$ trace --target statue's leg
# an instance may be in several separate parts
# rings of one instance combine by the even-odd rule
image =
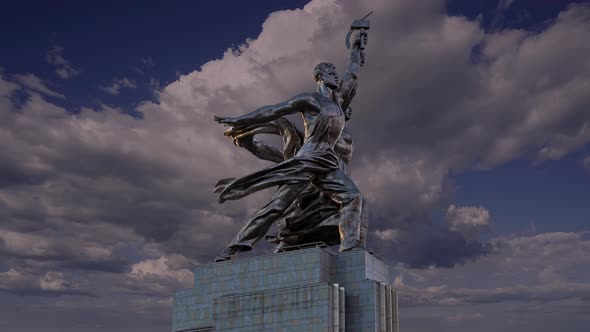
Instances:
[[[338,169],[317,177],[314,181],[314,185],[328,197],[340,205],[340,216],[339,227],[341,240],[340,251],[349,250],[358,247],[364,246],[364,239],[366,236],[366,227],[363,227],[363,216],[362,212],[363,202],[363,198],[359,190],[355,184],[347,174],[341,170]]]
[[[279,186],[273,194],[271,200],[263,207],[254,214],[246,223],[230,243],[229,248],[239,251],[246,251],[251,250],[255,243],[261,239],[268,231],[272,224],[280,218],[291,204],[299,195],[306,186],[308,182],[299,183]]]

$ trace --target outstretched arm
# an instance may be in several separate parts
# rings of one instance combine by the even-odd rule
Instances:
[[[304,112],[320,108],[312,94],[305,93],[294,97],[287,101],[274,105],[270,105],[262,107],[252,112],[235,118],[215,116],[215,120],[219,123],[235,127],[239,127],[271,121],[283,116],[299,112]]]
[[[339,88],[339,95],[342,109],[346,110],[350,104],[356,92],[357,82],[357,78],[360,70],[361,62],[361,51],[360,47],[361,43],[361,39],[367,40],[367,32],[361,31],[355,34],[353,43],[350,49],[349,62],[348,68],[341,81]]]

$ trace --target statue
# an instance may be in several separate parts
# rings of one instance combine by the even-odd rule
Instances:
[[[269,203],[255,213],[215,261],[233,260],[238,252],[250,250],[257,241],[264,237],[273,223],[282,221],[281,232],[274,238],[280,247],[290,243],[288,237],[294,238],[299,241],[316,237],[324,242],[340,245],[340,252],[365,246],[367,220],[366,205],[360,192],[348,174],[348,163],[352,149],[351,136],[345,131],[346,117],[344,110],[348,110],[356,91],[358,73],[364,59],[363,51],[367,36],[365,29],[358,29],[350,49],[349,65],[340,85],[333,64],[321,63],[313,70],[318,92],[300,94],[283,103],[261,107],[255,111],[235,118],[215,116],[216,122],[233,127],[224,134],[233,138],[236,145],[246,148],[259,158],[276,162],[276,164],[238,179],[233,178],[220,180],[215,191],[219,193],[219,202],[241,198],[262,189],[277,187]],[[283,153],[253,138],[257,133],[272,133],[281,135],[284,143]],[[305,128],[304,133],[299,133],[295,126],[282,116],[301,112]],[[331,235],[318,232],[322,225],[335,227],[338,231]]]
[[[279,227],[278,233],[274,235],[267,235],[266,240],[277,245],[275,252],[282,250],[291,250],[297,245],[315,242],[323,242],[329,245],[340,244],[338,206],[322,194],[310,183],[303,192],[290,206],[276,223]],[[299,149],[303,140],[303,134],[287,118],[279,118],[278,120],[264,124],[251,126],[242,130],[229,130],[224,134],[234,139],[235,145],[246,149],[260,159],[276,162],[280,162],[291,158]],[[353,148],[353,138],[346,126],[333,149],[338,157],[340,167],[349,176],[348,165],[351,159]],[[283,153],[253,137],[262,133],[280,135],[283,140]],[[365,244],[368,220],[368,210],[363,199],[361,229],[361,242]],[[227,184],[232,182],[235,178],[219,180],[214,192],[221,192]],[[345,113],[345,118],[348,124],[352,114],[350,106]]]

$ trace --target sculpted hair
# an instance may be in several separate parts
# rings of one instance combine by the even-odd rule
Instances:
[[[333,64],[325,62],[322,62],[315,67],[313,76],[315,81],[318,81],[320,76],[322,76],[331,70],[335,70],[335,66]]]

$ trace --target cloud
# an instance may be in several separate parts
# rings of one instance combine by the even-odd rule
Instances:
[[[516,301],[523,302],[555,302],[572,298],[578,299],[590,296],[590,285],[583,283],[565,283],[563,284],[555,283],[539,286],[533,286],[533,287],[521,285],[495,288],[493,289],[449,288],[445,286],[430,287],[411,290],[406,288],[403,292],[407,294],[413,291],[422,293],[411,300],[416,304],[420,305],[453,306],[463,304],[486,304]]]
[[[255,195],[246,200],[218,205],[209,190],[218,178],[242,175],[267,165],[235,147],[221,135],[223,130],[212,122],[212,115],[237,115],[314,88],[311,72],[317,62],[328,59],[344,69],[346,57],[342,34],[358,13],[377,8],[381,14],[371,18],[373,24],[351,125],[355,140],[352,174],[370,203],[372,246],[412,266],[452,266],[488,253],[487,246],[466,228],[480,230],[480,225],[467,223],[468,208],[458,208],[445,224],[431,219],[431,214],[451,206],[455,189],[447,177],[450,171],[460,172],[473,167],[491,167],[524,155],[528,150],[555,147],[561,136],[576,137],[587,118],[581,107],[587,95],[578,92],[586,74],[583,64],[587,26],[586,6],[572,6],[545,30],[534,34],[514,29],[486,35],[477,21],[443,15],[440,3],[430,2],[357,4],[353,2],[313,1],[302,10],[275,12],[267,19],[260,35],[234,50],[228,49],[220,59],[213,60],[161,89],[156,102],[144,102],[136,109],[144,119],[132,118],[116,110],[83,108],[75,117],[37,95],[18,107],[10,102],[11,88],[3,92],[4,139],[11,148],[2,155],[4,197],[39,197],[8,206],[3,212],[16,232],[23,231],[37,220],[91,221],[129,230],[171,252],[178,252],[198,261],[209,259],[238,230],[244,217],[263,204],[268,194]],[[113,93],[134,84],[126,77],[105,88]],[[483,61],[471,62],[472,47],[482,44]],[[539,102],[548,92],[565,96],[548,102]],[[580,56],[556,50],[578,45]],[[11,82],[3,79],[2,85],[10,88]],[[555,65],[567,57],[567,65]],[[473,213],[483,213],[483,208],[474,208]]]
[[[578,43],[581,37],[590,31],[590,10],[588,6],[571,5],[566,11],[560,13],[554,24],[541,33],[529,34],[519,31],[505,32],[489,36],[486,40],[485,53],[493,63],[490,68],[492,77],[489,91],[491,96],[497,95],[507,102],[515,102],[508,110],[514,110],[518,118],[514,118],[513,125],[506,128],[505,136],[492,144],[486,163],[493,164],[512,158],[514,154],[523,153],[525,149],[535,149],[537,153],[537,160],[558,159],[570,152],[590,142],[588,134],[590,124],[584,105],[588,103],[588,95],[582,91],[588,90],[587,76],[589,72],[587,66],[583,65],[583,59],[577,55],[590,52],[590,45],[586,42]],[[557,69],[553,68],[564,59],[569,50],[576,50],[576,54],[567,64]],[[523,99],[517,100],[517,95],[527,96]],[[559,48],[555,48],[555,43],[559,43]]]
[[[170,296],[175,290],[193,287],[194,274],[189,270],[191,266],[186,258],[180,255],[169,255],[163,256],[157,259],[148,259],[133,265],[131,271],[128,276],[130,282],[141,285],[142,292],[146,292],[148,289],[152,292],[164,296]]]
[[[46,53],[46,61],[50,64],[56,67],[55,71],[58,76],[63,79],[68,79],[79,75],[81,73],[72,67],[70,63],[62,55],[64,50],[63,46],[55,45]]]
[[[113,95],[117,95],[120,93],[120,89],[122,88],[126,88],[135,89],[136,87],[136,83],[130,80],[126,77],[125,77],[121,79],[114,79],[112,83],[110,85],[106,86],[101,86],[100,88],[104,91],[108,93]]]
[[[40,78],[33,74],[15,74],[14,77],[16,81],[24,87],[33,91],[41,93],[47,96],[63,99],[65,98],[65,96],[48,88],[42,81]],[[11,94],[11,91],[5,91],[6,95]]]
[[[490,215],[488,210],[483,207],[456,207],[455,205],[451,205],[447,210],[446,215],[446,221],[448,224],[451,231],[459,232],[464,235],[466,239],[474,240],[478,240],[480,235],[481,230],[487,229],[490,222]]]
[[[8,97],[12,95],[15,91],[19,89],[19,85],[15,83],[4,80],[0,80],[0,95],[3,99]],[[0,67],[0,76],[2,73],[2,71]]]
[[[452,269],[433,268],[428,270],[401,269],[395,283],[404,295],[405,305],[421,305],[454,306],[468,304],[484,304],[501,303],[513,301],[550,303],[571,299],[584,299],[590,297],[590,283],[587,282],[590,275],[589,261],[590,241],[586,232],[574,233],[554,233],[494,239],[494,253]],[[465,280],[470,280],[468,289]],[[407,284],[409,279],[412,285]]]
[[[373,9],[366,63],[360,77],[351,129],[356,140],[351,175],[368,199],[371,216],[369,245],[378,249],[391,262],[398,262],[408,286],[403,299],[408,306],[490,304],[514,301],[544,301],[553,305],[561,300],[579,302],[573,291],[588,292],[575,267],[587,266],[584,236],[566,233],[510,238],[485,243],[478,237],[494,213],[483,207],[452,206],[455,189],[448,176],[476,168],[488,169],[533,153],[537,162],[560,158],[588,143],[588,85],[590,73],[586,58],[590,57],[588,5],[572,5],[543,31],[503,30],[487,34],[477,21],[444,15],[442,2],[428,1],[397,2],[313,1],[301,10],[273,12],[264,23],[261,34],[160,89],[157,100],[143,102],[134,110],[142,114],[141,120],[109,107],[71,111],[55,105],[45,97],[62,97],[31,74],[7,78],[0,73],[0,180],[1,257],[6,266],[4,288],[41,295],[69,287],[97,296],[92,304],[66,300],[56,313],[82,312],[93,318],[97,308],[115,323],[120,315],[147,313],[168,320],[169,293],[189,280],[187,261],[209,262],[238,231],[245,217],[264,204],[269,192],[219,206],[210,190],[219,178],[244,175],[268,165],[232,145],[223,135],[223,129],[212,121],[213,115],[239,115],[266,104],[280,102],[302,91],[313,91],[312,69],[319,61],[333,61],[341,71],[346,66],[346,52],[343,39],[351,21]],[[135,83],[124,77],[102,88],[113,95]],[[19,85],[36,92],[20,105],[12,102]],[[431,218],[434,213],[447,210],[443,221]],[[482,56],[473,60],[474,46],[479,46]],[[17,288],[12,280],[29,280]],[[43,302],[47,311],[55,304]],[[46,290],[39,286],[43,278]]]
[[[394,263],[402,263],[407,266],[414,268],[445,267],[449,268],[475,260],[490,253],[490,245],[482,242],[478,239],[468,239],[460,233],[452,231],[446,227],[435,222],[417,219],[406,219],[402,224],[398,224],[396,230],[389,229],[376,231],[376,236],[382,240],[376,248],[378,252],[383,253]]]
[[[468,313],[466,314],[458,314],[452,315],[448,317],[448,320],[452,322],[462,321],[469,320],[479,320],[485,317],[484,316],[484,315],[480,313]]]
[[[491,11],[491,16],[489,26],[491,30],[496,31],[501,29],[503,21],[505,21],[505,17],[504,13],[514,4],[514,0],[499,0],[496,9]],[[481,13],[478,18],[480,21],[483,16]]]
[[[386,240],[384,241],[391,240],[396,240],[399,235],[399,231],[398,231],[394,229],[389,229],[385,230],[376,230],[376,236],[382,240]]]
[[[0,291],[22,295],[43,295],[47,296],[72,295],[90,295],[88,292],[80,290],[78,286],[65,279],[63,273],[54,271],[50,271],[41,276],[37,277],[11,269],[5,272],[0,272]]]
[[[367,51],[367,64],[362,73],[352,126],[356,147],[351,171],[369,202],[375,241],[390,241],[382,246],[399,245],[399,259],[423,266],[435,264],[451,265],[487,252],[484,245],[472,237],[431,220],[430,213],[449,206],[455,190],[447,178],[449,170],[460,171],[478,165],[487,168],[518,157],[541,142],[550,147],[555,136],[575,134],[585,115],[576,105],[582,105],[586,95],[574,92],[585,70],[570,74],[569,63],[578,61],[577,55],[564,66],[549,66],[568,54],[553,49],[574,44],[559,37],[567,33],[583,42],[587,25],[583,6],[572,7],[545,31],[535,35],[511,30],[486,35],[477,23],[460,17],[446,17],[435,2],[418,2],[410,4],[373,3],[383,16],[375,16]],[[11,140],[14,151],[3,159],[11,182],[6,184],[5,195],[38,196],[43,204],[30,201],[28,209],[45,219],[48,211],[63,211],[57,218],[89,219],[131,229],[142,237],[201,260],[219,249],[219,239],[228,240],[239,227],[243,217],[265,201],[264,194],[218,207],[214,196],[206,190],[220,177],[242,175],[266,165],[230,144],[211,120],[213,114],[237,115],[267,103],[279,102],[299,92],[314,89],[310,70],[321,60],[333,61],[342,69],[346,58],[341,34],[356,14],[370,6],[344,2],[316,1],[304,9],[272,13],[258,38],[248,41],[236,51],[228,50],[221,59],[213,60],[162,89],[157,102],[144,102],[136,109],[144,115],[142,121],[114,111],[84,109],[74,117],[37,95],[20,107],[19,113],[2,114],[10,128],[5,140]],[[209,225],[198,237],[212,244],[200,257],[194,257],[196,228]],[[548,103],[536,103],[547,92],[572,94],[572,98],[552,100],[561,107],[547,108]],[[483,42],[486,61],[471,63],[470,56],[473,46]],[[134,83],[123,77],[106,88],[115,92]],[[550,68],[544,81],[538,78],[540,68]],[[397,233],[398,245],[390,240]],[[207,219],[223,221],[212,225]],[[8,216],[19,210],[7,209]],[[37,132],[32,138],[26,132]]]
[[[514,0],[499,0],[498,7],[498,8],[502,9],[506,9],[510,7],[514,2]]]
[[[150,67],[154,67],[155,65],[154,61],[153,61],[152,57],[146,56],[148,57],[142,57],[140,60],[143,65],[149,68]]]
[[[590,156],[585,158],[582,161],[582,166],[588,170],[590,170]]]
[[[551,321],[568,321],[568,330],[583,331],[587,323],[590,271],[590,239],[587,232],[569,233],[555,232],[521,236],[505,237],[493,239],[494,247],[493,253],[453,268],[410,269],[397,266],[395,284],[401,297],[400,307],[406,325],[418,328],[429,329],[433,326],[440,326],[442,330],[467,331],[475,330],[484,331],[510,330],[514,328],[520,330],[551,331]],[[418,322],[431,315],[435,315],[427,324]]]
[[[46,265],[49,264],[57,268],[63,268],[92,270],[112,272],[126,271],[127,261],[121,257],[115,257],[112,247],[105,247],[105,241],[96,242],[89,239],[82,239],[86,234],[80,234],[80,237],[75,239],[66,239],[62,238],[70,231],[64,230],[60,230],[60,232],[51,232],[47,230],[33,234],[10,231],[0,229],[0,254],[11,259],[24,259],[42,262]],[[100,226],[92,228],[96,230],[100,229]]]

